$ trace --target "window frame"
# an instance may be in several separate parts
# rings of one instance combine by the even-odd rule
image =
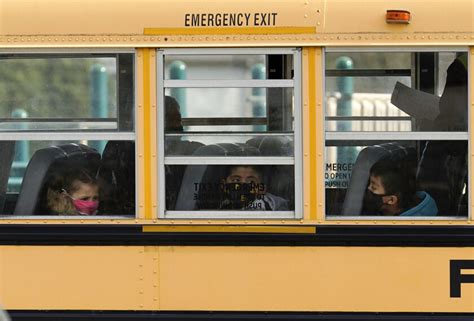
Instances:
[[[134,154],[135,162],[135,211],[129,215],[96,215],[92,216],[82,215],[78,216],[70,215],[0,215],[0,224],[2,221],[37,220],[67,220],[72,221],[80,219],[85,221],[106,220],[116,219],[123,220],[136,220],[138,217],[138,204],[139,182],[138,168],[137,127],[138,111],[137,106],[138,88],[137,84],[138,78],[137,72],[138,58],[137,52],[135,48],[84,48],[62,49],[53,48],[49,49],[43,49],[34,48],[30,49],[0,49],[0,56],[4,54],[15,54],[29,56],[41,59],[46,59],[50,57],[58,56],[58,58],[68,58],[68,54],[77,58],[83,55],[85,59],[90,55],[98,54],[101,55],[111,55],[128,54],[132,55],[133,64],[132,68],[133,74],[133,87],[131,90],[133,97],[133,111],[131,114],[133,118],[133,127],[132,131],[117,131],[120,129],[106,129],[90,130],[76,129],[72,130],[68,129],[54,130],[16,130],[0,131],[0,141],[65,141],[74,140],[101,141],[105,140],[110,141],[133,141],[135,144],[135,150]],[[69,118],[57,118],[47,122],[74,122]],[[119,124],[119,111],[117,108],[117,124]],[[35,122],[36,119],[29,120],[26,118],[26,122]],[[117,90],[117,99],[119,95],[119,91]],[[94,117],[89,119],[93,121]]]
[[[326,209],[327,205],[325,201],[322,214],[325,221],[329,222],[344,221],[434,221],[468,221],[472,220],[473,212],[470,207],[474,199],[471,197],[472,191],[472,183],[470,178],[472,173],[472,166],[469,155],[471,155],[471,124],[470,117],[472,116],[469,104],[466,106],[467,112],[467,129],[465,132],[433,131],[412,131],[408,132],[394,131],[378,131],[374,132],[350,131],[329,131],[326,129],[328,120],[327,111],[327,106],[326,83],[327,79],[326,70],[326,53],[341,53],[341,54],[354,52],[361,53],[381,53],[400,52],[415,53],[432,52],[439,53],[443,52],[454,53],[467,53],[467,69],[468,73],[467,92],[468,103],[471,101],[471,76],[470,67],[472,63],[468,46],[444,46],[438,47],[434,46],[424,47],[417,46],[395,47],[386,47],[382,46],[372,47],[323,47],[323,53],[322,57],[323,63],[322,77],[323,81],[323,101],[324,109],[323,113],[324,121],[323,129],[324,133],[324,139],[323,152],[324,158],[321,177],[324,177],[325,171],[325,166],[327,159],[326,142],[331,140],[340,141],[354,140],[381,141],[388,141],[393,140],[404,141],[421,141],[425,140],[434,141],[439,140],[448,141],[464,141],[467,143],[468,193],[468,211],[467,216],[366,216],[358,216],[326,215]],[[326,199],[326,192],[325,181],[324,179],[317,183],[324,192],[324,196]],[[413,64],[411,67],[413,73]]]
[[[157,49],[156,55],[157,81],[157,104],[159,108],[157,112],[158,176],[158,197],[157,218],[162,219],[217,219],[236,220],[243,219],[294,220],[303,218],[303,171],[302,113],[302,48],[291,48],[209,48]],[[164,100],[166,88],[272,88],[270,87],[287,88],[293,88],[293,104],[294,112],[293,119],[294,157],[280,157],[276,156],[266,157],[234,157],[226,159],[211,156],[185,160],[178,156],[165,157],[164,152],[165,138],[164,127]],[[267,165],[294,165],[294,211],[238,211],[234,210],[224,211],[195,210],[173,211],[166,210],[166,196],[165,165],[219,165],[234,164]],[[189,80],[183,80],[165,79],[165,55],[196,55],[278,55],[292,55],[294,72],[292,79],[239,80],[221,80],[216,84],[217,79]],[[209,135],[222,135],[223,132],[216,132]],[[245,135],[258,136],[258,133],[249,133]]]

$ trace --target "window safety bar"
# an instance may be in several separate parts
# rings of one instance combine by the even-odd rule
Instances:
[[[469,136],[468,132],[375,132],[357,132],[350,131],[346,132],[326,132],[325,136],[327,140],[372,140],[376,141],[385,140],[468,140]]]

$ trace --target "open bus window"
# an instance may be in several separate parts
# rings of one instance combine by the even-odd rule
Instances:
[[[114,54],[56,54],[2,55],[0,60],[1,90],[8,92],[0,102],[2,112],[0,148],[1,152],[0,189],[0,214],[9,217],[48,215],[64,216],[135,215],[135,156],[134,113],[133,54],[122,53]]]
[[[161,76],[163,86],[158,89],[160,111],[159,116],[162,158],[159,165],[164,180],[160,202],[159,216],[169,218],[213,217],[218,218],[296,218],[300,203],[295,197],[297,186],[295,178],[301,169],[297,160],[298,154],[294,149],[299,143],[300,98],[299,94],[300,60],[298,49],[266,49],[230,50],[164,50],[158,56],[158,66],[165,66]],[[176,65],[187,71],[185,75],[176,75]]]
[[[382,216],[411,218],[418,217],[468,217],[468,178],[467,83],[467,52],[421,52],[383,53],[379,51],[374,53],[340,52],[331,52],[326,55],[326,138],[325,171],[326,217]],[[399,58],[397,65],[390,59],[394,54]]]

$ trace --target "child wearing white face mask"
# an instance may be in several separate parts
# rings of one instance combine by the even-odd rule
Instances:
[[[62,215],[96,215],[99,204],[99,187],[95,178],[84,169],[79,169],[75,170],[71,170],[61,174],[55,174],[52,178],[51,182],[48,187],[47,194],[47,206],[51,214]]]

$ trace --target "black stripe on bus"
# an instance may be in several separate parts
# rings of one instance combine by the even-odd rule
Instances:
[[[37,321],[41,320],[54,321],[72,320],[77,321],[87,321],[91,320],[110,321],[164,320],[177,321],[199,321],[204,320],[249,321],[273,320],[278,321],[293,321],[297,320],[306,321],[317,321],[328,320],[332,321],[355,320],[365,320],[418,321],[472,321],[474,317],[474,313],[381,313],[365,312],[357,313],[353,312],[349,313],[327,312],[203,312],[199,311],[179,312],[143,311],[137,312],[125,311],[29,311],[14,310],[9,312],[12,321]]]
[[[142,232],[142,225],[45,225],[41,224],[33,225],[0,225],[0,245],[183,245],[224,246],[228,245],[253,246],[403,246],[468,247],[474,246],[474,226],[326,226],[316,225],[316,233],[301,234],[281,233],[265,233],[183,232]]]

